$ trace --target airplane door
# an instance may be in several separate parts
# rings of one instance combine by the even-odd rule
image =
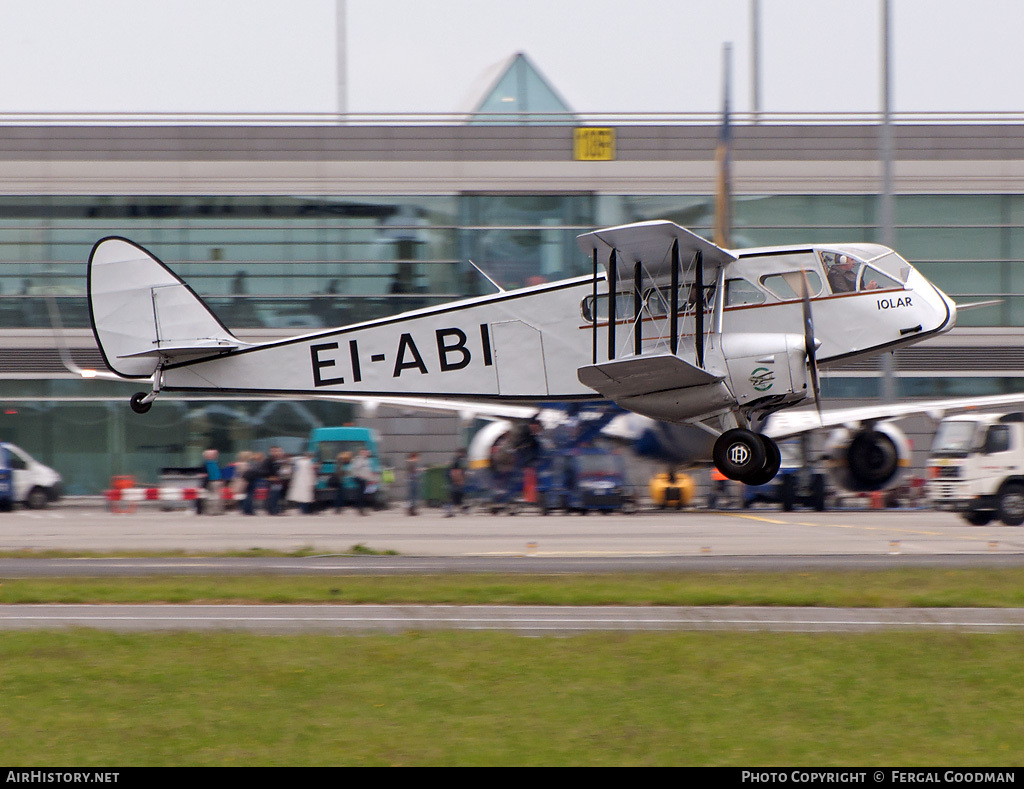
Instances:
[[[507,396],[544,395],[548,393],[541,332],[535,328],[519,320],[491,324],[490,330],[496,367],[499,394]]]

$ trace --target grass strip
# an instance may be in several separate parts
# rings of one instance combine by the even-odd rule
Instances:
[[[490,604],[573,605],[734,605],[848,607],[1024,607],[1024,569],[899,569],[880,571],[838,571],[774,573],[723,572],[705,573],[651,573],[592,575],[536,575],[459,574],[394,576],[282,576],[187,576],[28,578],[0,580],[0,603],[301,603],[396,604],[407,603],[485,605]]]
[[[597,634],[560,638],[528,638],[496,633],[436,633],[389,636],[261,636],[245,634],[121,634],[81,631],[6,633],[0,643],[0,692],[6,708],[0,719],[0,761],[26,766],[293,765],[573,765],[900,766],[955,765],[959,767],[1020,765],[1024,730],[1024,685],[1018,680],[1024,636],[937,633],[837,634],[737,634],[731,633]]]

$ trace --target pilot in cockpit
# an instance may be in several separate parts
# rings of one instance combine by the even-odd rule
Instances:
[[[827,278],[833,293],[852,292],[856,290],[856,273],[853,258],[843,253],[835,256],[834,264],[829,268]]]
[[[856,282],[857,276],[856,267],[857,261],[849,255],[843,254],[836,254],[833,265],[829,267],[827,278],[833,293],[840,293],[853,292],[857,290]],[[864,283],[864,289],[877,289],[880,285],[874,280]]]

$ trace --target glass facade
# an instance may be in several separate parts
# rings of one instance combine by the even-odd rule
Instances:
[[[590,265],[576,247],[575,236],[594,227],[648,219],[670,219],[710,238],[714,201],[707,195],[638,196],[465,194],[421,197],[0,197],[0,328],[48,327],[45,296],[57,296],[66,325],[86,327],[85,264],[93,242],[106,235],[123,235],[149,248],[191,284],[232,328],[296,328],[332,326],[484,292],[490,287],[466,261],[471,259],[506,289],[587,272]],[[969,300],[1004,299],[999,307],[962,314],[962,325],[1024,326],[1024,253],[1024,195],[917,195],[896,197],[896,249],[949,294]],[[877,197],[870,195],[741,195],[734,200],[734,245],[740,247],[813,242],[877,241]]]
[[[291,452],[305,451],[305,438],[314,427],[340,425],[353,421],[353,405],[318,401],[180,400],[165,396],[157,400],[148,415],[135,415],[126,405],[127,399],[138,386],[112,384],[124,391],[113,399],[68,400],[3,398],[0,414],[0,438],[17,445],[62,474],[66,495],[92,495],[107,489],[112,475],[133,475],[140,484],[157,484],[162,469],[200,466],[202,452],[211,446],[221,451],[221,464],[231,463],[242,449],[266,451],[276,443]]]
[[[88,328],[85,267],[92,244],[106,235],[122,235],[148,248],[190,284],[230,328],[299,331],[334,326],[488,292],[493,288],[467,261],[471,260],[508,289],[586,273],[592,264],[576,247],[576,235],[597,227],[648,219],[669,219],[710,238],[715,204],[712,195],[462,194],[429,196],[208,196],[0,197],[0,329],[49,328],[48,298],[55,298],[65,327]],[[291,404],[229,400],[219,404],[161,397],[147,418],[131,414],[125,402],[136,386],[72,380],[19,380],[9,372],[1,383],[0,437],[18,444],[65,474],[70,492],[96,493],[114,473],[136,473],[153,481],[159,467],[194,464],[204,446],[215,446],[229,455],[264,437],[305,435],[314,420],[333,425],[351,417],[349,407],[319,403]],[[1024,195],[902,195],[895,198],[896,249],[956,300],[1002,299],[1000,306],[961,313],[961,326],[1024,326],[1024,278]],[[877,241],[877,195],[738,195],[732,208],[735,247],[813,242]],[[906,396],[1019,390],[1018,379],[973,379],[961,386],[924,377],[899,379]],[[877,379],[835,376],[825,387],[826,397],[877,396]]]

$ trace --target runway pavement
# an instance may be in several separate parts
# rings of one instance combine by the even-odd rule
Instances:
[[[265,549],[287,552],[306,550],[323,554],[346,553],[354,546],[418,557],[558,557],[619,558],[720,556],[739,557],[937,556],[1024,555],[1024,527],[971,526],[955,515],[927,510],[801,512],[783,513],[771,510],[648,512],[631,515],[501,515],[479,514],[446,518],[436,509],[411,518],[398,509],[360,516],[352,512],[311,515],[245,516],[234,514],[198,516],[189,511],[164,512],[154,509],[114,515],[98,507],[56,507],[39,511],[21,510],[0,516],[0,550],[111,552],[179,550],[200,553]]]
[[[183,574],[387,574],[456,572],[555,573],[712,570],[775,570],[861,568],[881,569],[898,566],[1024,566],[1024,529],[1001,526],[971,527],[956,516],[926,510],[892,511],[778,512],[774,510],[650,512],[628,515],[460,515],[450,519],[430,509],[413,518],[395,509],[361,516],[355,513],[248,517],[235,514],[200,516],[188,511],[164,512],[155,509],[115,514],[96,506],[60,507],[0,514],[0,551],[56,551],[93,554],[92,558],[0,558],[0,578],[38,576]],[[119,630],[232,630],[277,633],[312,632],[399,632],[412,629],[501,629],[526,635],[567,634],[589,630],[738,630],[835,631],[949,629],[988,632],[1024,631],[1024,609],[905,609],[445,606],[130,606],[0,605],[0,630],[83,626]],[[225,557],[219,553],[257,549],[313,552],[313,556]],[[173,551],[201,555],[95,558],[95,554],[157,553]],[[349,555],[353,545],[396,555]]]

